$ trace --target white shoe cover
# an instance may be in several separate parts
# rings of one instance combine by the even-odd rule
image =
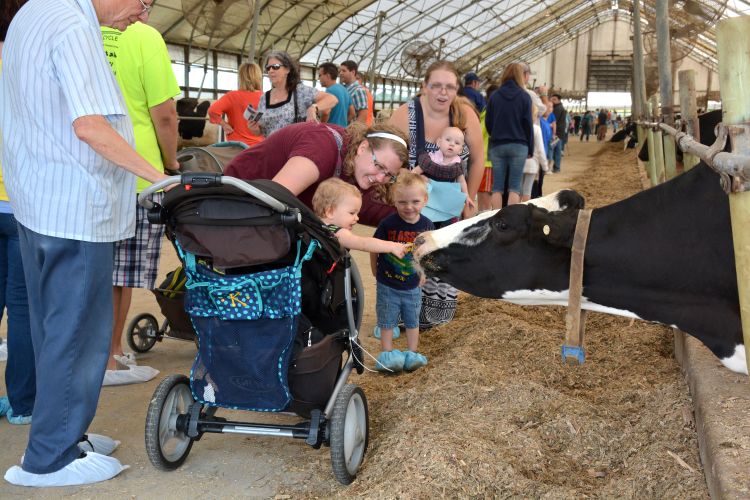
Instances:
[[[130,466],[123,466],[117,459],[95,453],[88,453],[85,457],[77,459],[58,471],[46,474],[35,474],[25,471],[19,466],[12,466],[5,474],[4,479],[12,484],[19,486],[44,487],[69,486],[95,483],[113,478]]]
[[[107,436],[90,433],[86,433],[87,440],[80,441],[78,444],[78,448],[83,452],[93,452],[104,455],[110,455],[122,443],[118,440],[115,440]]]
[[[133,365],[137,365],[135,353],[124,353],[122,356],[118,355],[113,355],[114,359],[124,365],[128,366]]]
[[[146,382],[157,376],[160,372],[154,368],[148,366],[128,365],[128,370],[106,370],[103,381],[103,386],[111,386],[132,384]]]

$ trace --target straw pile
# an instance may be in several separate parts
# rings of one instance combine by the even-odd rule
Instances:
[[[282,497],[355,497],[378,498],[486,497],[704,498],[708,496],[699,459],[691,401],[672,351],[672,332],[667,327],[589,312],[586,331],[587,358],[584,366],[566,366],[561,363],[560,348],[564,335],[564,308],[521,307],[462,294],[455,321],[422,335],[421,348],[431,363],[414,374],[394,376],[368,374],[350,379],[364,388],[370,407],[370,442],[365,463],[355,483],[343,488],[328,480],[282,488]],[[642,189],[632,150],[623,152],[618,145],[608,145],[575,186],[591,208],[614,202]],[[300,456],[300,463],[310,460],[325,470],[327,461],[312,449]]]

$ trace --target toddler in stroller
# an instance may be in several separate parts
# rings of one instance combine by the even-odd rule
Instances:
[[[146,447],[152,464],[165,471],[181,466],[194,443],[205,433],[233,433],[302,438],[312,447],[330,446],[334,474],[343,485],[352,482],[364,457],[368,441],[368,406],[362,389],[346,381],[353,368],[362,373],[361,358],[356,340],[363,307],[362,285],[354,263],[316,216],[284,187],[270,181],[245,182],[218,174],[193,173],[171,178],[148,189],[158,189],[179,182],[183,185],[167,192],[162,207],[148,202],[148,190],[138,200],[151,210],[150,221],[163,224],[183,264],[187,278],[185,307],[199,338],[199,349],[189,377],[174,375],[161,382],[150,403],[146,423]],[[293,412],[307,419],[293,426],[228,421],[215,415],[219,408],[272,412]]]

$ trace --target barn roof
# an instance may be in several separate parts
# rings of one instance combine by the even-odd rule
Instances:
[[[330,61],[339,62],[349,59],[358,61],[361,69],[371,69],[378,22],[382,16],[381,40],[374,69],[377,75],[396,78],[415,78],[432,58],[441,57],[456,61],[461,72],[472,70],[486,76],[494,74],[510,61],[521,59],[531,61],[580,36],[609,20],[631,20],[633,0],[263,0],[260,5],[256,53],[261,54],[270,50],[285,50],[302,61],[314,64]],[[245,55],[249,52],[254,0],[156,0],[149,23],[159,29],[167,42]],[[721,18],[750,14],[750,0],[670,0],[670,29],[675,45],[690,52],[688,56],[715,71],[717,64],[715,22]],[[645,0],[641,10],[645,33],[653,32],[656,0]]]

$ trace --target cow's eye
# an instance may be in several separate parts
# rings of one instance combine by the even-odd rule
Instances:
[[[502,231],[506,231],[509,227],[507,223],[504,220],[500,219],[500,220],[495,222],[495,227],[500,230]]]

